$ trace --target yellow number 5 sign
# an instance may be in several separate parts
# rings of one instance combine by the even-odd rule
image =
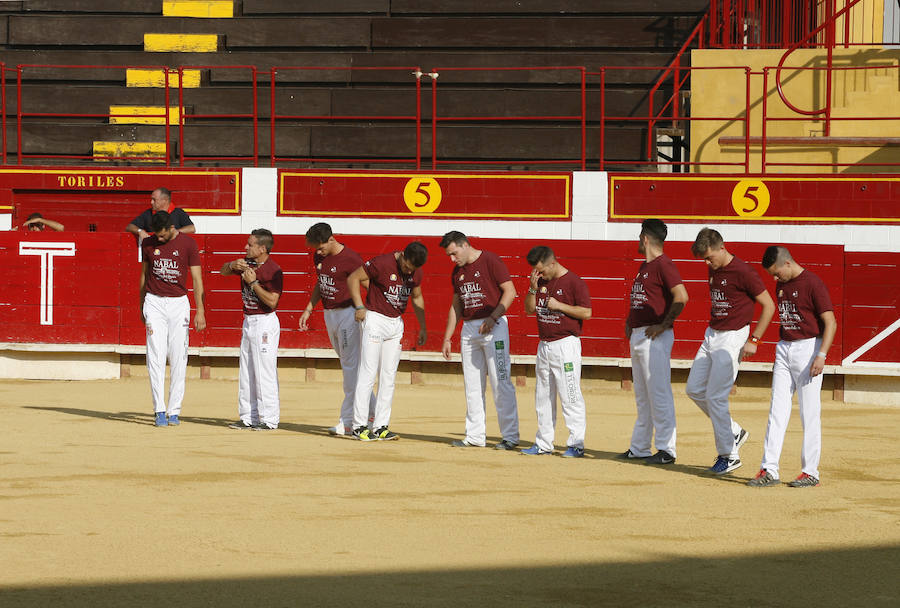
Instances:
[[[770,193],[765,183],[759,180],[741,180],[734,187],[731,197],[732,205],[738,216],[749,218],[757,218],[763,216],[766,212],[770,203]]]
[[[404,188],[403,197],[407,208],[414,213],[420,213],[425,214],[435,212],[441,203],[442,195],[440,186],[435,179],[427,177],[417,177],[409,180]]]

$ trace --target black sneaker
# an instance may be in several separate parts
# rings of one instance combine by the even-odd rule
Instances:
[[[233,422],[227,425],[228,428],[240,430],[248,430],[254,427],[250,425],[246,425],[242,420],[238,420],[235,422]]]
[[[357,440],[369,442],[370,441],[375,441],[376,439],[373,432],[365,426],[360,426],[353,430],[353,435]]]
[[[769,487],[781,484],[780,479],[776,478],[764,469],[760,469],[756,476],[748,481],[747,485],[751,487]]]
[[[649,456],[636,456],[633,452],[629,449],[624,452],[615,456],[616,459],[625,460],[646,460]]]
[[[463,439],[464,440],[453,440],[450,445],[453,447],[460,447],[464,448],[473,447],[485,447],[483,446],[477,446],[479,445],[469,443],[467,440]]]
[[[373,439],[383,441],[395,440],[399,439],[399,435],[391,431],[389,431],[387,426],[383,426],[373,432],[372,435]]]
[[[270,426],[266,423],[261,422],[257,425],[251,427],[252,430],[257,431],[272,431],[278,428]]]
[[[519,444],[508,440],[502,440],[493,447],[493,449],[498,450],[511,451],[516,449]]]
[[[669,465],[675,463],[675,457],[674,457],[666,451],[660,450],[655,454],[645,459],[645,463],[649,465]]]

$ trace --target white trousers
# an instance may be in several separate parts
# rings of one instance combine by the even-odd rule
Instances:
[[[749,337],[750,325],[740,329],[720,331],[707,327],[703,341],[694,359],[686,385],[686,393],[711,420],[718,455],[738,459],[738,451],[735,444],[735,437],[743,429],[731,418],[729,406],[729,395],[738,373],[740,351]]]
[[[801,458],[801,471],[818,479],[819,475],[818,467],[821,453],[821,391],[823,373],[811,378],[809,374],[811,366],[821,347],[821,338],[810,338],[791,342],[778,341],[773,369],[771,404],[765,440],[764,454],[761,467],[779,479],[778,465],[786,431],[791,414],[793,393],[797,392],[803,435]]]
[[[539,342],[537,353],[535,371],[536,379],[535,398],[538,426],[535,442],[542,451],[552,451],[557,413],[556,402],[558,393],[565,423],[569,431],[566,446],[583,448],[586,425],[586,405],[580,388],[581,372],[581,340],[575,336],[569,336],[558,340]]]
[[[489,334],[481,335],[478,331],[485,319],[472,319],[464,322],[461,331],[461,356],[467,408],[466,419],[466,443],[483,447],[486,442],[486,381],[489,377],[502,439],[519,444],[517,400],[514,386],[511,379],[511,363],[509,345],[509,328],[507,318],[502,315]]]
[[[401,340],[404,329],[402,317],[393,318],[368,310],[361,326],[360,356],[359,369],[354,397],[353,420],[353,428],[366,427],[369,422],[369,406],[377,377],[378,386],[374,418],[372,422],[372,429],[388,426],[391,415],[391,407],[395,384],[395,378],[401,354]]]
[[[143,306],[146,330],[146,360],[153,404],[155,412],[167,412],[164,390],[165,386],[165,374],[167,357],[170,367],[170,384],[168,404],[168,415],[180,415],[185,389],[185,380],[188,355],[190,305],[187,296],[175,297],[161,297],[147,292]]]
[[[347,428],[353,425],[354,396],[356,387],[360,358],[360,325],[354,318],[355,311],[353,307],[347,307],[336,309],[324,309],[324,318],[327,332],[331,345],[338,356],[342,370],[344,398],[340,410],[340,417],[338,425]],[[369,417],[374,416],[375,398],[372,394],[370,401]]]
[[[645,335],[645,327],[633,329],[630,341],[633,383],[637,410],[637,419],[634,427],[630,448],[634,455],[642,457],[651,455],[651,443],[655,430],[655,444],[657,450],[664,450],[675,458],[676,430],[674,399],[671,387],[671,353],[674,341],[674,333],[672,329],[668,329],[652,340]]]
[[[266,314],[244,315],[239,360],[239,390],[238,394],[239,416],[245,425],[264,424],[274,429],[278,426],[280,419],[280,409],[279,388],[277,372],[277,356],[280,334],[280,324],[276,312]]]

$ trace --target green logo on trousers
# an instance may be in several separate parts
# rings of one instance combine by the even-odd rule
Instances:
[[[566,372],[570,372],[574,371],[574,366],[572,362],[565,362],[564,365],[564,371]]]
[[[495,349],[498,350],[503,350],[504,348],[504,341],[496,341],[495,344]]]

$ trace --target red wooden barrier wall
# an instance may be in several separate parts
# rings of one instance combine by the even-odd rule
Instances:
[[[118,344],[144,344],[144,333],[137,309],[139,264],[134,239],[128,234],[0,232],[0,259],[6,280],[0,300],[0,342]],[[900,285],[900,254],[845,253],[840,245],[791,245],[796,260],[825,279],[834,302],[840,330],[827,363],[837,364],[896,320]],[[635,241],[548,241],[562,263],[588,281],[594,316],[584,324],[584,356],[628,357],[628,350],[622,333],[631,281],[640,263]],[[208,330],[191,335],[191,346],[238,346],[241,318],[237,278],[220,276],[217,271],[225,261],[243,256],[244,235],[195,235],[202,253],[205,286],[207,291]],[[277,236],[273,255],[285,271],[285,291],[279,307],[283,348],[329,348],[320,308],[312,315],[310,332],[297,331],[298,320],[315,280],[311,260],[302,236]],[[671,242],[665,251],[677,262],[691,299],[676,326],[675,359],[692,359],[708,321],[709,305],[705,264],[690,257],[689,242]],[[538,241],[514,239],[474,239],[474,245],[497,252],[507,263],[520,296],[509,313],[512,351],[516,354],[534,354],[537,341],[535,319],[524,314],[521,299],[530,269],[523,256]],[[423,237],[431,255],[425,266],[424,290],[429,338],[420,350],[439,351],[451,295],[449,277],[453,265],[438,246],[439,237]],[[412,237],[352,235],[338,238],[365,257],[402,248]],[[900,362],[900,332],[894,332],[858,358],[862,361]],[[766,285],[773,289],[774,281],[758,265],[766,245],[757,243],[729,243],[729,250],[758,267]],[[771,361],[778,328],[774,324],[766,335],[756,361]],[[41,306],[42,266],[46,271],[51,261],[53,269],[42,290],[46,295],[52,282],[52,310]],[[39,254],[43,250],[66,243],[74,245],[75,255]],[[408,332],[403,348],[412,349],[415,332]],[[406,321],[415,328],[415,318],[409,310]],[[40,320],[52,313],[52,325]]]

